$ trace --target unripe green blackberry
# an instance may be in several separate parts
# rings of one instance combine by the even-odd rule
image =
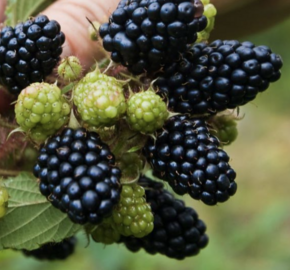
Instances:
[[[82,67],[80,62],[78,58],[74,56],[68,56],[70,57],[63,58],[59,66],[58,67],[58,74],[63,80],[68,82],[77,80],[81,75],[82,71]]]
[[[91,234],[94,241],[97,242],[103,243],[107,245],[115,243],[119,241],[121,236],[120,234],[113,226],[111,218],[106,218],[108,219],[104,219],[103,221]]]
[[[132,95],[129,99],[127,103],[128,103],[127,116],[127,120],[132,129],[138,131],[142,133],[152,133],[158,129],[162,127],[169,115],[166,104],[159,95],[157,95],[153,90],[149,89],[147,91],[143,91]]]
[[[70,106],[66,99],[62,96],[61,91],[56,85],[45,83],[34,83],[22,90],[18,98],[15,108],[16,120],[20,127],[34,140],[40,142],[45,140],[49,136],[55,133],[69,121]]]
[[[213,126],[214,130],[211,130],[211,134],[217,137],[223,145],[229,145],[234,141],[235,141],[238,135],[238,132],[236,118],[234,115],[223,115],[221,116],[217,116],[213,117],[210,123]]]
[[[9,196],[7,191],[5,187],[1,186],[0,187],[0,219],[5,216],[7,210],[8,202],[8,198]]]
[[[113,126],[126,111],[126,104],[121,82],[114,78],[107,75],[103,74],[98,70],[92,72],[87,74],[77,85],[74,90],[73,99],[82,120],[89,125],[97,127],[104,126]]]
[[[145,236],[150,233],[153,229],[153,216],[150,205],[146,203],[145,194],[145,189],[137,184],[133,184],[131,185],[123,185],[121,194],[121,198],[119,202],[114,209],[112,216],[112,220],[114,224],[114,228],[121,234],[125,236],[132,236],[140,238]]]
[[[203,15],[207,18],[207,25],[205,29],[197,33],[197,43],[204,41],[206,41],[209,39],[211,31],[213,30],[215,23],[215,17],[217,13],[217,11],[214,5],[209,2],[211,1],[207,0],[201,0],[204,6],[204,11]]]

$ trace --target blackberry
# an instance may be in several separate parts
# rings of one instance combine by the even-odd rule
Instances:
[[[80,78],[82,71],[82,67],[80,61],[77,57],[73,56],[68,56],[70,57],[63,58],[60,63],[57,70],[58,74],[58,76],[66,82],[69,82],[78,80]]]
[[[54,134],[69,121],[69,116],[71,108],[69,102],[62,96],[61,91],[55,84],[47,84],[49,83],[34,83],[22,90],[17,99],[15,106],[15,117],[17,122],[23,131],[28,133],[30,138],[37,142],[43,142],[50,136]]]
[[[48,243],[43,245],[39,248],[34,250],[22,250],[22,251],[24,255],[33,257],[40,260],[63,260],[65,259],[74,253],[76,242],[76,237],[72,237],[65,239],[61,242],[55,243]]]
[[[225,202],[231,196],[235,194],[237,187],[235,180],[236,174],[229,164],[229,156],[220,148],[218,139],[210,134],[205,120],[197,119],[191,119],[184,116],[172,116],[158,133],[155,141],[153,138],[149,138],[143,150],[144,153],[153,170],[153,174],[159,178],[167,181],[176,193],[180,195],[187,193],[193,198],[197,200],[201,200],[208,205],[214,205],[219,202]]]
[[[115,166],[115,158],[106,144],[102,142],[98,134],[94,132],[90,132],[81,127],[75,130],[66,127],[61,134],[52,137],[41,147],[37,163],[34,167],[34,174],[40,181],[40,192],[51,202],[53,206],[68,214],[69,218],[75,223],[84,224],[86,223],[97,224],[101,223],[102,219],[111,215],[114,207],[119,201],[121,189],[120,182],[121,173],[120,169]]]
[[[134,74],[140,74],[144,72],[153,72],[158,70],[165,64],[176,60],[178,56],[186,50],[186,46],[196,41],[198,32],[203,30],[207,24],[206,17],[202,15],[203,11],[203,6],[200,0],[177,1],[171,0],[158,1],[154,0],[143,1],[139,0],[122,0],[116,9],[109,18],[109,22],[101,25],[99,31],[100,35],[103,39],[103,45],[106,51],[112,52],[111,57],[114,62],[120,63],[128,68]]]
[[[193,256],[198,254],[200,250],[206,246],[208,242],[208,238],[205,233],[206,229],[204,222],[199,219],[195,210],[189,207],[186,207],[182,200],[175,199],[173,195],[166,190],[163,189],[163,185],[157,184],[153,181],[145,177],[141,177],[139,183],[147,187],[146,192],[146,200],[151,206],[154,216],[154,229],[150,234],[142,238],[122,237],[121,240],[129,250],[135,252],[143,248],[149,253],[152,254],[160,253],[168,257],[181,260],[187,257]]]
[[[207,24],[206,28],[202,31],[198,33],[197,40],[197,42],[207,41],[209,39],[211,31],[213,30],[215,23],[215,17],[217,13],[217,11],[214,5],[209,2],[211,1],[207,0],[201,0],[204,6],[204,16],[206,16],[207,20]]]
[[[91,234],[94,241],[97,242],[99,242],[108,245],[115,243],[119,241],[121,236],[119,232],[113,227],[112,219],[110,218],[106,218],[108,219],[104,219],[102,223],[99,225],[97,227]]]
[[[73,100],[81,117],[84,122],[91,126],[97,127],[108,126],[112,126],[125,114],[127,107],[123,90],[123,82],[119,81],[114,77],[101,73],[99,69],[97,69],[92,72],[88,73],[83,79],[78,82],[73,91]]]
[[[169,113],[167,109],[166,103],[162,100],[160,96],[155,93],[152,89],[148,89],[148,90],[134,94],[129,98],[127,102],[128,106],[127,111],[127,118],[126,118],[129,123],[131,128],[142,133],[153,133],[157,129],[161,128],[168,117]]]
[[[23,23],[18,24],[13,28],[9,26],[3,28],[0,34],[0,83],[7,87],[8,91],[13,94],[18,95],[22,89],[34,82],[42,82],[46,76],[50,74],[60,58],[62,51],[62,46],[65,40],[65,36],[60,30],[60,25],[55,20],[50,20],[44,15],[40,15],[33,19],[30,19]]]
[[[160,77],[156,84],[159,89],[159,94],[167,96],[170,108],[177,112],[192,114],[214,113],[228,109],[232,109],[245,104],[254,99],[258,93],[266,90],[271,82],[277,81],[280,77],[280,69],[282,66],[282,61],[280,56],[275,54],[266,46],[256,46],[249,42],[245,42],[241,43],[234,40],[227,41],[216,40],[208,46],[202,43],[194,44],[178,61],[165,67],[163,72],[159,74]]]
[[[234,141],[235,141],[238,135],[237,122],[236,120],[239,119],[235,116],[233,115],[216,115],[210,119],[210,124],[213,128],[214,129],[210,130],[211,134],[217,137],[223,145],[229,145]]]
[[[113,227],[122,235],[126,236],[130,236],[132,235],[139,238],[143,237],[148,234],[153,230],[153,217],[150,206],[146,201],[144,196],[145,192],[144,188],[137,184],[133,184],[129,185],[123,185],[120,202],[116,206],[113,211],[112,218]]]

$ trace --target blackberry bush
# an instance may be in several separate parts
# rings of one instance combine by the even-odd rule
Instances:
[[[84,224],[86,223],[97,224],[101,223],[102,219],[111,215],[114,207],[119,201],[121,188],[120,183],[121,172],[115,165],[115,159],[108,146],[102,142],[98,134],[94,132],[89,132],[83,128],[75,129],[67,128],[60,135],[52,136],[40,150],[38,161],[34,168],[34,175],[40,180],[40,191],[55,207],[68,214],[69,218],[75,223]]]
[[[49,73],[50,75],[60,58],[62,51],[62,46],[65,40],[65,36],[60,30],[61,28],[58,22],[54,20],[50,20],[43,14],[22,23],[17,24],[14,28],[9,26],[2,28],[0,35],[0,83],[6,86],[10,93],[17,95],[26,87],[35,82],[42,82]]]
[[[100,35],[103,39],[103,46],[107,51],[112,52],[111,57],[114,62],[120,63],[128,68],[133,74],[140,74],[144,72],[153,72],[159,70],[164,64],[173,62],[177,59],[180,53],[185,51],[187,45],[196,41],[198,32],[203,30],[207,25],[207,20],[203,13],[203,5],[200,0],[180,1],[167,0],[163,1],[147,0],[149,1],[121,0],[117,8],[110,17],[108,23],[102,24],[99,30]]]
[[[206,122],[200,119],[191,119],[184,116],[174,116],[168,120],[162,130],[157,133],[156,140],[150,137],[144,148],[144,153],[153,170],[153,174],[159,178],[167,181],[176,193],[182,195],[188,193],[193,199],[202,200],[205,204],[214,205],[219,202],[225,202],[231,196],[235,194],[237,187],[235,180],[236,174],[229,164],[229,157],[224,151],[219,148],[220,143],[217,138],[211,135]]]
[[[151,254],[159,253],[178,260],[197,255],[207,244],[206,226],[193,208],[186,206],[182,198],[176,199],[167,189],[169,185],[177,195],[189,194],[191,198],[212,206],[227,201],[237,191],[236,173],[229,163],[230,157],[221,147],[234,141],[237,135],[238,107],[249,102],[280,78],[282,63],[281,57],[266,46],[256,46],[252,43],[233,40],[217,40],[209,44],[207,40],[214,26],[216,10],[209,0],[121,0],[105,24],[90,21],[89,37],[99,43],[101,36],[104,50],[109,52],[85,74],[80,60],[73,55],[63,59],[57,68],[58,74],[50,74],[61,57],[64,36],[57,22],[40,15],[14,27],[5,26],[0,33],[0,83],[6,86],[12,94],[18,95],[14,113],[6,112],[3,105],[0,110],[8,118],[0,117],[0,166],[5,167],[0,169],[0,250],[9,248],[22,251],[27,255],[42,259],[64,259],[74,252],[75,236],[80,230],[95,242],[105,244],[122,243],[133,252],[143,249]],[[33,146],[38,154],[36,162],[33,157],[27,158]],[[7,10],[7,18],[12,21],[11,13],[13,2]],[[33,174],[19,171],[20,166],[25,170],[33,170]],[[50,73],[49,81],[54,84],[43,82]],[[13,19],[21,21],[14,12]]]

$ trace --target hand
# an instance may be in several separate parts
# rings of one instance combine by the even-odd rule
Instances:
[[[4,16],[6,4],[6,0],[0,0],[0,23],[4,21]]]
[[[66,42],[63,48],[63,56],[76,55],[79,59],[86,70],[101,56],[101,51],[99,47],[97,47],[96,42],[90,40],[89,38],[88,29],[90,24],[86,18],[92,21],[97,21],[101,23],[106,22],[108,17],[116,8],[119,0],[81,0],[83,1],[75,0],[58,0],[42,13],[48,16],[48,18],[53,19],[59,22],[62,30],[66,36]]]

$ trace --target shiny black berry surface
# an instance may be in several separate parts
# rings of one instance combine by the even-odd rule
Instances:
[[[250,42],[245,42],[241,43],[235,40],[217,40],[209,45],[202,43],[195,44],[189,48],[187,52],[180,57],[179,61],[167,65],[159,75],[159,79],[156,84],[160,94],[167,96],[170,108],[177,112],[192,114],[197,114],[208,113],[213,114],[226,109],[232,109],[245,104],[253,100],[259,92],[263,92],[269,87],[270,83],[278,80],[281,74],[280,70],[283,64],[280,56],[274,53],[267,46],[256,46]]]
[[[143,152],[151,166],[153,170],[153,174],[162,180],[167,181],[176,193],[182,195],[187,193],[194,199],[203,201],[206,205],[214,205],[220,202],[224,202],[228,200],[230,196],[234,195],[237,189],[237,185],[235,181],[236,174],[229,164],[229,157],[226,152],[219,148],[219,143],[218,139],[210,134],[207,124],[204,120],[197,120],[188,118],[185,116],[174,116],[169,119],[161,130],[157,134],[156,139],[150,138],[144,147]]]
[[[65,40],[64,34],[60,31],[60,27],[59,23],[53,20],[49,20],[45,15],[40,15],[33,19],[30,19],[23,23],[20,23],[13,28],[8,26],[3,28],[0,33],[0,83],[7,87],[8,90],[13,94],[18,95],[21,91],[23,89],[33,82],[40,82],[44,80],[46,76],[50,74],[58,62],[62,51],[62,46]]]
[[[150,0],[146,1],[137,0],[122,0],[115,11],[111,15],[108,23],[103,24],[100,28],[100,35],[103,39],[103,46],[107,51],[112,52],[111,56],[112,60],[125,66],[134,74],[157,71],[165,64],[176,60],[181,52],[185,51],[188,44],[195,42],[197,38],[197,32],[202,31],[206,26],[207,21],[205,16],[203,16],[203,6],[200,0],[182,1],[169,0],[163,1]]]
[[[102,142],[97,133],[88,131],[83,128],[79,128],[75,130],[67,128],[60,134],[49,139],[45,145],[41,148],[37,163],[34,167],[34,174],[40,181],[40,192],[57,208],[66,213],[73,222],[81,224],[89,223],[96,224],[100,223],[104,217],[111,215],[114,205],[118,203],[120,196],[121,187],[120,182],[121,172],[115,165],[115,158],[106,144]]]

